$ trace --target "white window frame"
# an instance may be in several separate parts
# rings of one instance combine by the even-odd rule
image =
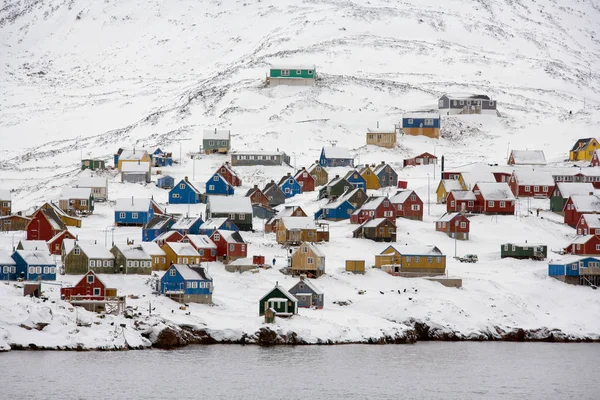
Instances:
[[[125,219],[126,217],[126,213],[124,212],[120,212],[119,214],[119,218],[121,219]]]
[[[137,219],[139,218],[139,214],[136,212],[132,212],[132,219]]]

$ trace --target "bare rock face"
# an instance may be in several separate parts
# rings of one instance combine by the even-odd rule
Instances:
[[[181,334],[181,330],[177,330],[171,327],[165,327],[159,334],[156,340],[153,344],[154,347],[162,349],[171,349],[185,346],[189,343],[185,339]]]

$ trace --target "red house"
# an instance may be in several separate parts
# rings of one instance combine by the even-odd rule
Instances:
[[[238,187],[242,185],[242,181],[240,177],[234,172],[229,163],[230,162],[226,162],[214,172],[218,174],[224,179],[232,186]]]
[[[106,294],[106,286],[97,276],[93,271],[89,271],[74,287],[67,287],[61,288],[61,297],[68,302],[74,296],[80,296],[86,300],[105,300]]]
[[[576,227],[580,219],[583,214],[593,214],[600,213],[600,196],[596,195],[574,195],[569,197],[563,210],[564,214],[564,223],[572,227]]]
[[[181,242],[188,243],[198,252],[201,257],[201,262],[211,262],[217,260],[217,247],[212,241],[209,236],[205,235],[201,235],[187,234],[182,238]]]
[[[436,223],[436,231],[443,232],[448,236],[460,240],[469,240],[470,225],[470,221],[463,215],[459,213],[447,213],[440,218]]]
[[[542,197],[549,198],[554,190],[555,183],[553,177],[549,172],[532,170],[515,170],[511,176],[509,181],[509,185],[513,193],[517,197]]]
[[[259,189],[258,185],[254,185],[254,187],[253,188],[248,190],[245,196],[250,198],[251,204],[253,205],[258,204],[262,205],[266,207],[269,207],[269,201],[267,196],[263,193],[261,189]]]
[[[48,246],[51,254],[58,255],[62,255],[62,244],[65,239],[76,239],[75,235],[68,231],[69,230],[65,230],[54,236],[54,237],[47,241]]]
[[[184,235],[177,231],[168,231],[161,234],[153,240],[159,247],[163,246],[165,242],[179,242],[183,239]]]
[[[600,149],[596,149],[593,154],[592,157],[590,164],[590,167],[596,167],[600,166]]]
[[[514,215],[515,209],[515,204],[516,200],[510,188],[507,183],[476,183],[473,188],[473,192],[476,196],[476,200],[474,212],[489,214],[493,214]]]
[[[217,256],[219,260],[223,260],[225,262],[229,262],[239,258],[247,258],[247,246],[240,234],[236,231],[216,230],[211,236],[210,238],[217,248]]]
[[[315,180],[313,176],[303,167],[298,171],[294,177],[301,187],[302,192],[309,192],[315,190]]]
[[[600,214],[583,214],[579,220],[576,226],[577,235],[600,235]]]
[[[42,240],[47,241],[63,231],[67,230],[66,226],[53,209],[44,209],[40,208],[32,215],[27,227],[27,240]]]
[[[433,164],[437,163],[437,157],[427,152],[426,152],[419,155],[409,159],[405,159],[404,162],[404,167],[408,166],[425,165]]]
[[[505,172],[492,172],[496,180],[496,182],[509,182],[511,175],[511,173]]]
[[[587,235],[579,237],[572,241],[566,249],[565,249],[568,253],[578,255],[600,255],[600,236],[596,235]]]
[[[405,190],[401,191],[398,191],[390,200],[396,210],[396,217],[401,217],[409,219],[419,220],[423,220],[423,202],[417,194],[412,190]]]
[[[474,212],[477,200],[475,194],[471,191],[464,191],[451,191],[448,195],[446,201],[447,211],[448,213],[457,212]]]
[[[353,212],[350,217],[350,222],[354,224],[361,224],[370,219],[381,218],[387,218],[391,220],[395,223],[396,213],[396,209],[386,195],[381,197],[371,197],[358,209]]]

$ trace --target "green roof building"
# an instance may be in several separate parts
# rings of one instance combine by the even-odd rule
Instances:
[[[271,65],[267,79],[267,85],[272,87],[280,85],[301,86],[313,86],[317,75],[316,69],[316,65],[301,66],[303,65]]]

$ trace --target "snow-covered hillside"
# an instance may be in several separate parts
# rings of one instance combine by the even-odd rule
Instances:
[[[74,0],[6,0],[0,8],[0,189],[12,189],[15,211],[57,198],[60,189],[77,178],[80,157],[110,158],[119,147],[130,146],[167,149],[184,162],[167,171],[177,178],[189,176],[202,183],[226,157],[205,157],[194,162],[186,155],[199,148],[203,128],[221,127],[232,130],[234,150],[258,149],[287,151],[298,168],[317,159],[321,146],[333,143],[351,148],[360,163],[385,160],[400,169],[403,158],[426,151],[445,155],[447,168],[475,162],[506,163],[507,149],[542,149],[552,164],[561,165],[575,139],[597,135],[600,130],[600,2],[592,0],[574,2],[494,0],[344,1],[248,0],[244,1]],[[328,275],[317,282],[325,289],[330,309],[333,301],[353,297],[352,311],[335,317],[305,337],[360,339],[360,331],[343,331],[349,326],[364,326],[364,338],[373,335],[372,326],[390,331],[389,321],[426,320],[467,335],[495,327],[557,328],[574,335],[600,335],[599,323],[573,310],[580,303],[600,312],[597,292],[563,285],[545,277],[545,263],[499,260],[499,244],[506,240],[544,241],[553,249],[565,246],[575,233],[548,212],[543,220],[532,217],[476,217],[472,223],[472,241],[459,244],[459,253],[478,252],[481,262],[472,267],[449,262],[450,274],[464,278],[465,288],[458,291],[427,282],[403,280],[372,271],[363,278],[343,274],[343,259],[356,256],[370,263],[383,245],[351,238],[351,228],[346,221],[332,225],[332,242],[325,246]],[[401,137],[395,150],[365,147],[366,128],[394,126],[405,111],[434,109],[441,94],[454,91],[484,93],[497,100],[500,116],[460,116],[443,118],[442,138]],[[215,273],[215,309],[193,308],[194,312],[213,326],[252,332],[258,322],[254,306],[258,295],[277,281],[293,282],[274,270],[254,276]],[[270,62],[315,64],[321,78],[315,87],[264,87],[264,79]],[[454,242],[433,230],[433,222],[445,209],[433,203],[424,223],[399,220],[400,241],[437,244],[449,255],[454,255]],[[419,167],[399,171],[424,200],[435,202],[433,168]],[[104,241],[106,227],[112,223],[112,208],[101,205],[77,233],[83,238]],[[167,202],[167,193],[152,186],[122,184],[111,175],[110,199],[136,194]],[[292,168],[238,168],[246,189],[279,177]],[[285,252],[270,237],[258,232],[247,236],[251,253],[282,258]],[[406,287],[419,289],[419,306],[388,302],[378,292]],[[316,212],[315,194],[305,194],[290,201]],[[117,229],[116,239],[141,238],[138,228]],[[0,235],[0,245],[7,250],[20,235]],[[249,289],[244,299],[230,298],[230,293]],[[366,297],[354,296],[362,288],[373,294]],[[228,315],[220,323],[218,310]]]

